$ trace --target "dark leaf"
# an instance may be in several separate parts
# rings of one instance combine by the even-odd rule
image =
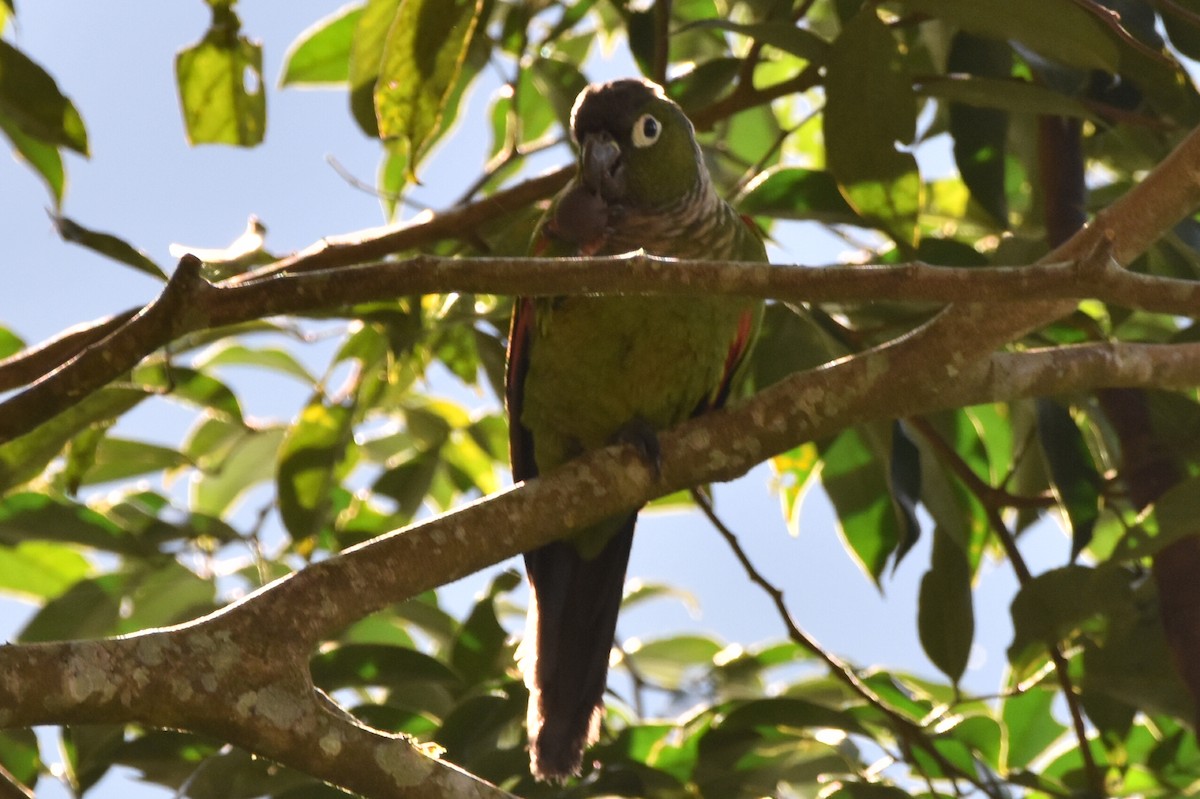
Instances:
[[[1052,400],[1041,398],[1036,400],[1038,436],[1050,473],[1055,492],[1069,519],[1072,533],[1071,558],[1073,561],[1090,541],[1099,513],[1101,481],[1081,431],[1068,410]]]
[[[486,593],[475,605],[461,626],[451,646],[448,662],[468,684],[477,684],[503,675],[512,660],[512,647],[507,644],[508,633],[497,620],[496,603],[499,597],[510,592],[521,583],[521,576],[512,571],[505,571],[496,577]]]
[[[778,21],[754,23],[741,23],[726,19],[704,19],[690,23],[682,28],[715,28],[739,34],[809,61],[824,62],[829,49],[829,44],[811,31],[784,21]]]
[[[892,423],[892,433],[888,477],[890,492],[897,519],[900,536],[896,550],[896,565],[919,539],[920,527],[917,517],[917,508],[922,490],[921,464],[919,451],[904,427],[898,420]]]
[[[1004,111],[979,107],[952,101],[949,105],[949,125],[954,144],[954,159],[964,182],[974,197],[1002,228],[1008,227],[1008,206],[1005,181],[1007,152],[1008,118]],[[947,63],[947,72],[1007,78],[1012,67],[1012,52],[1007,44],[980,38],[961,32],[954,37]]]
[[[906,11],[926,15],[952,23],[973,34],[1002,41],[1016,40],[1049,59],[1066,65],[1115,73],[1119,71],[1120,54],[1118,47],[1098,17],[1105,12],[1084,10],[1088,4],[1076,3],[1071,0],[979,0],[966,4],[950,0],[900,0]]]
[[[902,536],[888,485],[886,461],[878,456],[868,441],[865,427],[846,430],[830,444],[820,447],[824,463],[821,475],[822,482],[837,512],[839,527],[847,549],[867,575],[878,584],[888,560],[895,551]]]
[[[165,281],[167,277],[160,267],[140,250],[134,247],[124,240],[114,235],[85,228],[65,216],[54,216],[53,221],[61,237],[66,241],[78,244],[144,273]]]
[[[88,155],[88,141],[83,122],[73,104],[62,94],[53,78],[25,55],[6,41],[0,39],[0,117],[27,136],[56,147],[65,147],[84,155]]]
[[[934,534],[930,568],[921,580],[918,604],[918,630],[923,648],[933,663],[956,684],[960,681],[967,665],[974,635],[973,595],[971,586],[972,570],[967,554],[958,542],[938,526]]]
[[[736,203],[739,210],[748,215],[787,219],[820,221],[829,224],[849,224],[863,226],[867,224],[850,206],[840,192],[835,178],[829,172],[795,167],[782,167],[761,173],[748,185]]]

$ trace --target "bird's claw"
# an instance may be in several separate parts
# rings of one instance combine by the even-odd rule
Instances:
[[[627,423],[617,434],[615,438],[616,442],[631,445],[645,464],[651,471],[652,475],[656,481],[661,478],[662,468],[662,457],[657,430],[644,419],[638,418]]]

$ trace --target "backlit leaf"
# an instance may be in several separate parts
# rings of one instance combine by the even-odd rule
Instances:
[[[289,428],[279,451],[277,479],[280,514],[293,539],[299,540],[318,533],[330,520],[330,492],[336,481],[335,470],[344,457],[351,432],[352,410],[349,406],[324,404],[319,398],[309,404]]]
[[[414,179],[417,164],[429,148],[447,110],[447,103],[459,78],[471,39],[483,8],[483,0],[402,0],[388,33],[374,92],[374,102],[380,137],[387,139],[399,139],[407,143],[409,176]]]
[[[266,121],[266,98],[263,84],[262,45],[241,34],[241,22],[228,4],[212,5],[212,24],[202,40],[178,53],[175,64],[176,77],[188,141],[192,144],[226,144],[247,147],[262,143]]]
[[[284,57],[284,72],[280,80],[281,85],[311,85],[344,84],[349,80],[349,67],[352,39],[363,11],[363,5],[348,5],[315,23],[301,34],[291,45]]]

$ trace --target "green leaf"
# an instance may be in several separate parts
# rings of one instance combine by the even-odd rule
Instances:
[[[210,409],[224,415],[232,421],[242,421],[242,412],[238,398],[228,386],[212,377],[197,370],[163,363],[148,363],[134,369],[131,379],[144,386],[155,389],[170,397],[203,408]]]
[[[398,504],[397,515],[401,524],[408,523],[422,507],[441,463],[440,448],[420,452],[384,472],[372,486],[372,490],[396,500]]]
[[[747,186],[736,202],[739,211],[748,215],[787,219],[820,221],[829,224],[848,224],[862,226],[866,223],[845,200],[840,191],[836,180],[829,172],[795,167],[781,167],[759,173]]]
[[[0,545],[17,546],[26,541],[41,541],[73,543],[103,551],[134,555],[146,555],[148,550],[143,544],[125,533],[117,524],[91,508],[72,502],[55,500],[43,493],[24,492],[9,494],[0,501]]]
[[[907,12],[926,15],[952,23],[973,34],[1003,41],[1016,40],[1049,59],[1065,65],[1114,73],[1120,72],[1120,50],[1099,19],[1108,11],[1086,9],[1087,5],[1067,0],[974,0],[970,3],[962,3],[957,0],[898,0]]]
[[[510,592],[521,583],[521,576],[511,570],[500,573],[492,582],[486,593],[475,605],[461,626],[451,646],[449,657],[450,666],[469,684],[476,684],[503,673],[512,661],[513,647],[508,644],[508,634],[497,619],[496,604],[499,597]]]
[[[0,116],[0,128],[8,138],[16,150],[16,154],[33,168],[45,182],[54,199],[55,209],[61,207],[66,184],[65,170],[59,148],[22,132],[10,119]]]
[[[158,265],[140,250],[134,247],[124,240],[111,234],[92,230],[84,227],[64,216],[57,215],[52,218],[56,228],[63,240],[78,244],[150,276],[166,281],[167,277]]]
[[[563,60],[543,58],[537,58],[527,69],[532,79],[532,83],[540,97],[534,97],[534,102],[548,104],[564,131],[570,130],[570,117],[575,101],[579,94],[587,85],[587,80],[576,65]]]
[[[1008,115],[1002,110],[977,106],[970,102],[952,100],[948,107],[950,133],[954,141],[954,157],[963,181],[975,198],[1003,229],[1008,227],[1008,205],[1005,182],[1008,127]],[[947,72],[1000,77],[1006,76],[1011,72],[1013,58],[1011,49],[1007,44],[979,38],[960,31],[953,39],[947,65]]]
[[[407,144],[409,177],[415,181],[415,167],[431,146],[445,114],[455,112],[446,105],[458,81],[475,28],[480,19],[485,0],[402,0],[388,33],[374,92],[374,102],[380,137],[399,139]]]
[[[828,799],[911,799],[911,795],[906,791],[890,785],[871,783],[848,782],[841,785],[843,786],[832,793],[822,795]]]
[[[62,728],[62,747],[66,764],[69,770],[70,784],[82,793],[101,779],[113,764],[117,753],[124,744],[125,724],[81,724]]]
[[[106,388],[92,394],[28,433],[0,445],[0,494],[39,475],[48,463],[58,455],[66,444],[80,432],[94,424],[105,423],[127,412],[148,396],[143,390],[125,388]]]
[[[1131,610],[1133,602],[1129,573],[1120,567],[1108,565],[1096,569],[1073,565],[1045,572],[1024,585],[1013,600],[1011,608],[1014,630],[1013,641],[1008,650],[1008,657],[1018,678],[1023,678],[1051,644],[1066,640],[1082,629],[1092,626],[1099,617],[1117,615]]]
[[[639,674],[656,685],[673,689],[682,687],[685,678],[699,668],[711,667],[713,658],[723,649],[722,645],[711,638],[698,635],[681,635],[642,642],[636,642],[626,647],[626,654]]]
[[[724,730],[739,729],[791,727],[802,728],[832,728],[854,733],[864,732],[862,725],[849,713],[808,700],[794,697],[774,697],[752,700],[738,705],[727,713],[718,726]]]
[[[1024,768],[1057,741],[1066,727],[1054,717],[1053,708],[1058,692],[1041,686],[1034,686],[1025,691],[1009,695],[1002,701],[1001,716],[1007,735],[1008,746],[1006,750],[1005,769],[1012,770]]]
[[[280,81],[281,86],[305,86],[348,83],[352,41],[363,12],[364,5],[348,5],[313,24],[294,41],[284,56],[284,72]]]
[[[1098,116],[1082,102],[1046,87],[1024,80],[1012,78],[997,78],[956,74],[922,79],[917,91],[920,96],[936,98],[982,110],[992,110],[1033,115],[1054,115],[1096,120]]]
[[[49,770],[40,758],[38,741],[33,729],[11,729],[0,732],[0,761],[14,779],[27,786],[33,786],[40,775]]]
[[[279,450],[277,478],[279,510],[284,524],[295,541],[317,534],[329,524],[331,511],[330,494],[336,482],[335,470],[345,457],[352,430],[352,407],[342,405],[326,405],[319,396],[309,403],[290,427]]]
[[[250,347],[238,341],[226,340],[218,343],[195,358],[192,365],[195,369],[203,372],[213,367],[224,366],[243,366],[258,369],[267,369],[296,378],[306,385],[313,385],[317,379],[291,353],[281,348],[274,347],[256,348]]]
[[[827,58],[830,44],[809,30],[784,21],[753,23],[741,23],[726,19],[717,18],[698,20],[683,26],[676,32],[680,32],[694,28],[715,28],[739,34],[809,61],[822,62]]]
[[[215,587],[213,581],[202,578],[173,559],[138,570],[128,582],[123,600],[122,614],[116,631],[119,635],[192,620],[214,609]]]
[[[92,571],[89,561],[74,548],[51,542],[31,540],[21,542],[14,546],[0,547],[0,591],[14,594],[42,601],[60,594]]]
[[[240,21],[229,5],[212,6],[212,24],[202,40],[178,53],[175,60],[176,78],[189,144],[226,144],[247,147],[262,143],[266,121],[266,98],[263,82],[262,45],[240,34]]]
[[[245,430],[236,435],[222,458],[215,460],[211,470],[194,476],[190,489],[190,504],[196,512],[218,517],[223,516],[242,495],[259,483],[274,478],[276,455],[287,430],[282,427],[272,427],[259,430]]]
[[[446,702],[462,688],[462,681],[456,673],[439,660],[415,650],[403,647],[377,644],[341,644],[315,656],[309,664],[314,682],[326,692],[349,688],[380,687],[395,689],[407,686],[438,691]]]
[[[918,630],[922,646],[934,665],[956,684],[960,681],[967,665],[974,635],[973,597],[971,587],[972,568],[967,556],[959,543],[938,526],[934,532],[930,567],[921,580],[918,604]]]
[[[63,594],[45,604],[20,633],[18,641],[25,643],[106,637],[114,633],[120,616],[121,600],[128,575],[121,573],[111,573],[95,578],[78,581]]]
[[[361,130],[372,138],[378,138],[379,132],[375,109],[374,92],[380,72],[384,49],[388,41],[388,32],[396,16],[401,0],[367,0],[352,36],[349,64],[350,105],[352,113]]]
[[[877,584],[901,537],[889,490],[885,463],[876,456],[860,429],[848,429],[830,444],[822,447],[823,468],[821,474],[822,482],[837,512],[840,533],[849,551],[866,574]]]
[[[1072,539],[1071,560],[1075,559],[1091,540],[1094,527],[1099,516],[1101,480],[1080,429],[1066,408],[1049,399],[1040,398],[1036,400],[1038,438],[1052,478],[1052,483],[1060,505],[1064,508],[1071,526]]]
[[[672,80],[667,87],[667,93],[686,111],[697,109],[714,102],[731,90],[740,70],[741,61],[737,58],[719,57],[703,62]]]
[[[171,469],[189,464],[189,459],[181,453],[173,449],[131,439],[104,437],[97,444],[90,468],[85,471],[80,484],[85,485],[121,480],[144,474]]]
[[[827,66],[825,111],[823,121],[828,168],[838,181],[845,199],[858,214],[883,227],[902,246],[916,246],[918,239],[917,215],[922,203],[923,188],[914,155],[896,150],[896,143],[910,143],[915,135],[917,104],[905,62],[893,33],[880,21],[874,5],[867,5],[852,19],[832,46]]]
[[[0,39],[0,117],[27,136],[53,146],[71,149],[83,155],[88,155],[88,141],[83,122],[71,101],[62,94],[53,78],[34,62],[6,41]]]

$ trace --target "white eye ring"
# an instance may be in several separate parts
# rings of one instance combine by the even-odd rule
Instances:
[[[641,115],[634,124],[631,134],[631,138],[635,147],[644,148],[654,144],[658,139],[662,130],[661,123],[649,113]]]

